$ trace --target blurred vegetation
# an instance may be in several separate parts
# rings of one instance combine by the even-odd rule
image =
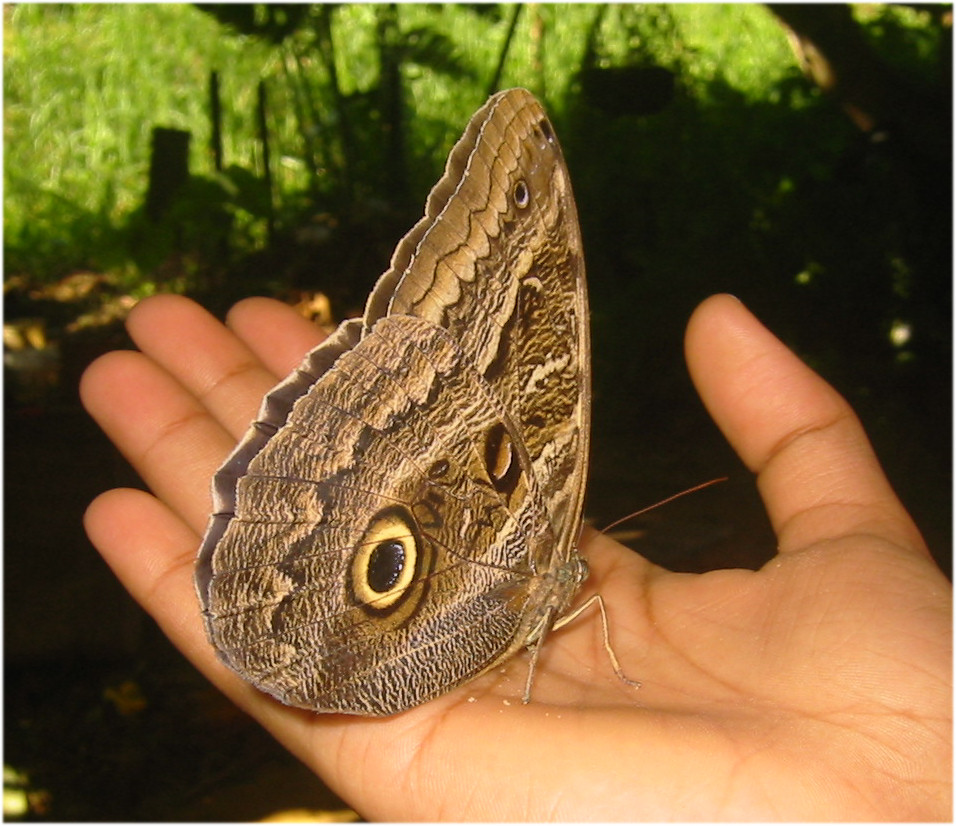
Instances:
[[[597,267],[612,233],[619,253],[611,280],[635,283],[633,267],[651,270],[659,283],[700,271],[701,258],[712,271],[715,251],[736,269],[758,270],[764,283],[800,275],[816,284],[833,277],[852,283],[847,266],[888,269],[885,287],[899,293],[913,286],[913,254],[883,232],[859,232],[861,222],[914,219],[882,214],[865,188],[898,187],[898,169],[872,170],[887,161],[800,73],[779,22],[762,6],[294,5],[22,5],[5,6],[5,274],[47,284],[78,270],[109,272],[136,296],[162,289],[201,292],[225,286],[230,299],[251,289],[280,291],[293,282],[336,281],[348,304],[360,299],[441,169],[446,151],[472,112],[494,88],[524,84],[542,97],[561,129],[589,233],[602,240],[588,249]],[[865,34],[886,60],[929,86],[945,79],[950,32],[931,11],[870,5],[856,11]],[[189,183],[159,223],[143,215],[151,130],[158,125],[191,132]],[[212,70],[221,74],[223,169],[213,165],[208,84]],[[264,191],[263,147],[255,122],[257,84],[266,83],[271,191]],[[843,244],[848,234],[865,244],[866,265]],[[850,234],[820,215],[821,208],[852,222]]]

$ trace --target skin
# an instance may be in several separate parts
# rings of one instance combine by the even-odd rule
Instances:
[[[210,511],[209,479],[254,417],[262,397],[323,335],[279,302],[253,298],[235,306],[225,327],[187,298],[162,295],[142,302],[129,316],[128,329],[141,352],[111,352],[90,366],[80,386],[84,404],[155,493],[117,488],[91,503],[84,522],[90,537],[122,582],[192,662],[366,818],[396,820],[950,820],[952,816],[952,591],[884,476],[856,416],[844,400],[730,296],[713,296],[696,309],[686,332],[686,357],[698,391],[723,433],[754,474],[778,538],[778,555],[759,571],[720,570],[700,575],[674,574],[593,531],[581,539],[592,573],[579,600],[600,592],[607,607],[612,644],[625,671],[643,682],[637,690],[613,676],[594,611],[552,634],[541,652],[531,705],[520,705],[528,663],[524,656],[416,709],[384,720],[317,714],[285,707],[246,684],[219,663],[204,635],[192,579],[194,557]]]

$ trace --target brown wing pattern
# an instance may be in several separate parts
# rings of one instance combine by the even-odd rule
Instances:
[[[215,512],[198,556],[196,579],[208,634],[223,660],[245,678],[289,704],[317,710],[377,715],[394,713],[428,700],[477,675],[525,645],[550,608],[564,606],[573,594],[555,587],[556,569],[574,557],[586,471],[589,413],[587,306],[579,229],[567,171],[552,129],[540,105],[523,89],[497,94],[474,116],[426,204],[426,215],[402,241],[371,295],[362,321],[347,322],[266,398],[258,420],[214,479]]]

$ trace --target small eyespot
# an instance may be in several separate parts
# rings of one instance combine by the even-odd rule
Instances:
[[[520,458],[509,433],[506,427],[501,421],[496,421],[485,433],[485,468],[492,486],[500,493],[510,497],[514,492],[522,476],[522,471]]]
[[[527,207],[530,202],[530,193],[527,185],[524,180],[520,180],[514,185],[513,194],[514,202],[519,209],[523,209]]]
[[[448,474],[450,467],[448,460],[440,459],[429,466],[426,472],[429,479],[433,481],[437,481],[442,479]]]

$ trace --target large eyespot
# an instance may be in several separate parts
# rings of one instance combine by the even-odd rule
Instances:
[[[356,547],[350,567],[349,588],[353,597],[368,611],[375,614],[392,613],[411,592],[415,580],[422,567],[422,544],[409,513],[400,508],[391,508],[375,515],[363,537]]]
[[[520,209],[524,209],[530,204],[530,192],[526,182],[523,180],[518,180],[514,186],[512,193],[515,205]]]

